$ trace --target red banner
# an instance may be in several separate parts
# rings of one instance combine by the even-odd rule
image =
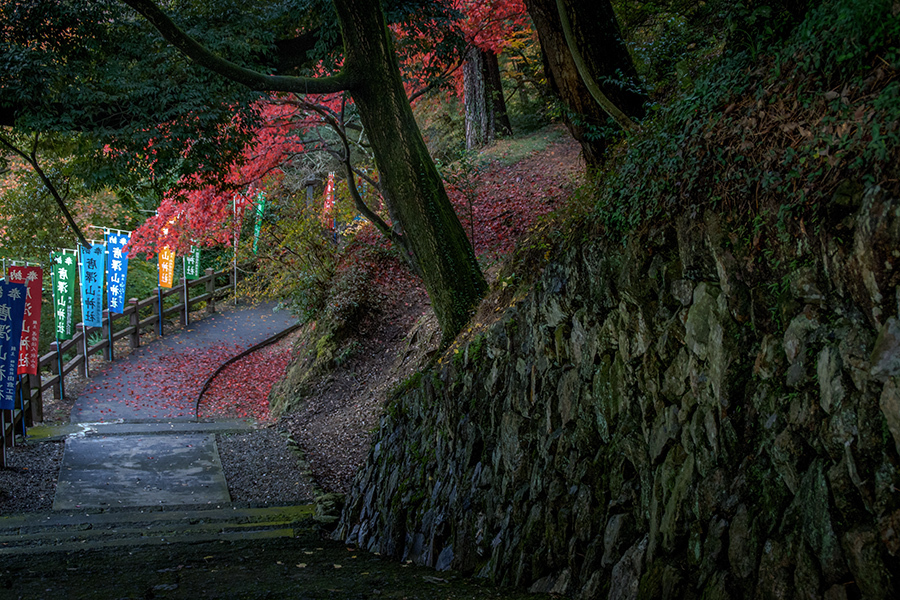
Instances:
[[[22,330],[20,340],[20,348],[17,371],[18,374],[37,374],[40,327],[42,284],[42,269],[38,267],[21,267],[13,266],[8,269],[8,278],[11,283],[26,284],[26,302]]]
[[[326,184],[325,192],[325,196],[322,217],[323,222],[330,225],[331,217],[334,210],[334,198],[335,186],[334,173],[329,173]]]

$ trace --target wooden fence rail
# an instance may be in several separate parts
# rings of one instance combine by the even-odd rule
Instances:
[[[3,439],[0,466],[6,466],[5,448],[15,444],[17,434],[26,432],[34,423],[43,421],[43,396],[49,392],[57,399],[65,395],[65,376],[81,367],[86,377],[90,377],[90,357],[102,352],[107,360],[115,360],[115,342],[128,337],[130,348],[141,346],[141,335],[151,332],[164,336],[167,319],[177,314],[181,326],[187,326],[192,307],[205,302],[207,313],[215,313],[216,301],[235,289],[234,273],[230,268],[217,272],[207,268],[204,276],[195,280],[182,280],[180,285],[158,291],[157,295],[143,299],[131,298],[121,314],[103,312],[102,327],[85,327],[82,323],[76,324],[76,332],[71,340],[51,343],[51,351],[39,358],[37,375],[22,375],[17,386],[17,409],[0,411]],[[177,301],[168,307],[167,299],[174,296]]]

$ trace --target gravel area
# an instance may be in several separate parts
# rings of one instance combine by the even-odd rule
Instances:
[[[38,444],[28,444],[7,449],[7,468],[0,468],[0,515],[15,513],[49,511],[52,507],[58,476],[63,454],[63,442],[47,442]]]
[[[233,503],[241,505],[288,505],[312,503],[317,493],[307,466],[296,446],[289,442],[288,435],[272,427],[239,434],[221,434],[217,436],[217,446]],[[19,513],[46,512],[52,508],[64,446],[63,442],[40,442],[7,449],[7,468],[0,468],[0,516]]]
[[[246,433],[234,434],[221,434],[217,436],[217,446],[233,503],[268,504],[307,504],[312,502],[316,494],[307,466],[296,446],[290,443],[286,433],[280,432],[274,428],[265,428]]]

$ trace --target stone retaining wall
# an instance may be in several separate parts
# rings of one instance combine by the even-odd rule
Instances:
[[[367,462],[358,474],[335,536],[398,559],[482,575],[496,581],[577,598],[893,598],[900,572],[900,336],[898,275],[900,264],[900,203],[877,188],[836,198],[825,228],[834,235],[816,237],[807,223],[785,240],[736,240],[716,217],[675,223],[633,239],[629,248],[609,248],[590,241],[547,268],[527,298],[509,309],[497,323],[411,386],[384,415]]]

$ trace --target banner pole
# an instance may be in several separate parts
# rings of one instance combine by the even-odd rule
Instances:
[[[184,255],[182,258],[183,275],[184,297],[184,313],[185,317],[184,320],[185,326],[189,325],[189,295],[187,274],[186,267],[186,258]]]
[[[7,463],[6,438],[4,411],[0,409],[0,450],[2,450],[2,460],[0,460],[0,466],[6,467]]]
[[[83,271],[86,267],[84,260],[84,246],[78,245],[78,275],[80,283],[80,290],[82,313],[82,320],[81,324],[82,328],[82,342],[84,357],[83,370],[85,378],[89,378],[88,356],[87,327],[85,323],[85,284]]]
[[[108,340],[107,357],[110,362],[114,361],[113,360],[113,347],[112,324],[112,312],[107,308],[107,328]]]
[[[60,341],[58,335],[56,337],[57,354],[58,370],[59,381],[60,397],[61,400],[64,400],[64,388],[63,377],[64,379],[61,346]]]
[[[158,310],[159,332],[161,338],[163,335],[163,313],[162,292],[162,288],[158,285]]]
[[[234,250],[233,261],[233,286],[234,304],[237,305],[237,296],[236,292],[237,278],[237,255],[240,231],[240,226],[238,223],[236,205],[237,196],[233,195],[233,209],[235,225]]]
[[[24,393],[24,387],[22,375],[17,374],[19,391],[19,395],[21,410],[22,419],[21,421],[22,427],[23,443],[27,434],[25,414],[26,411]]]

